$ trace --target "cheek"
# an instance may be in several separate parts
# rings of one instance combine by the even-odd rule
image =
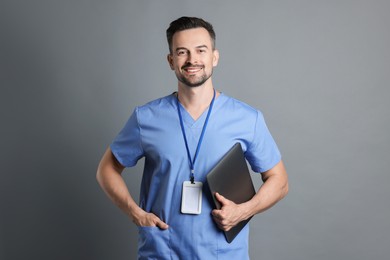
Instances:
[[[172,67],[175,68],[180,69],[184,64],[185,63],[181,60],[179,59],[175,59],[177,60],[172,61]]]

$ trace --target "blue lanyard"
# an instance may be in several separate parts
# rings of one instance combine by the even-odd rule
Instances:
[[[215,98],[216,92],[214,88],[214,92],[213,97],[209,106],[209,109],[202,130],[197,146],[193,161],[191,158],[190,150],[189,149],[187,140],[183,121],[180,108],[179,99],[177,96],[177,105],[178,113],[180,121],[181,128],[187,152],[187,154],[190,164],[190,168],[191,172],[190,179],[191,183],[194,184],[194,168],[195,162],[199,152],[203,139],[204,135],[209,119],[212,109]]]

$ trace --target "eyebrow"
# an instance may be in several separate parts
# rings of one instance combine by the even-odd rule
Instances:
[[[208,49],[208,46],[206,45],[201,45],[196,47],[197,49],[201,48],[205,48]]]
[[[175,49],[175,51],[184,50],[188,50],[188,49],[183,47],[179,47]]]
[[[194,48],[199,49],[204,48],[208,49],[208,46],[206,45],[201,45],[197,46]],[[175,49],[175,51],[184,50],[189,50],[187,48],[183,47],[179,47]]]

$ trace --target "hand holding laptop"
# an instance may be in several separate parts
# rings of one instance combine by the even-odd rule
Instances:
[[[214,195],[217,200],[221,205],[221,209],[214,209],[212,212],[213,217],[219,228],[225,231],[228,231],[235,226],[244,219],[243,218],[244,215],[242,211],[242,206],[239,205],[241,204],[237,204],[232,201],[227,199],[221,195],[217,192]]]
[[[249,221],[252,218],[245,215],[245,204],[244,203],[248,201],[256,194],[244,156],[242,148],[240,143],[236,143],[207,175],[207,182],[211,192],[216,209],[212,210],[212,215],[218,227],[224,231],[227,242],[231,243],[236,236]]]

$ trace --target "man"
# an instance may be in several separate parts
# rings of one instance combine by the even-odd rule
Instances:
[[[105,153],[98,167],[97,176],[98,181],[105,192],[133,221],[139,228],[138,257],[144,259],[248,259],[248,239],[249,229],[247,225],[229,245],[226,241],[222,230],[229,230],[238,223],[269,208],[285,196],[288,190],[287,175],[277,147],[266,126],[261,112],[214,89],[212,82],[213,67],[218,65],[219,54],[215,47],[215,34],[212,26],[201,18],[183,17],[172,22],[167,30],[169,48],[168,61],[178,80],[178,90],[171,95],[158,99],[136,109],[122,130]],[[246,158],[254,171],[261,173],[264,183],[254,197],[246,203],[236,204],[215,193],[222,206],[220,210],[213,209],[211,195],[203,191],[201,212],[194,214],[182,213],[181,202],[184,182],[202,183],[205,190],[207,174],[233,145],[237,142],[241,143]],[[145,160],[139,206],[135,203],[121,176],[123,168],[134,166],[142,156]]]

